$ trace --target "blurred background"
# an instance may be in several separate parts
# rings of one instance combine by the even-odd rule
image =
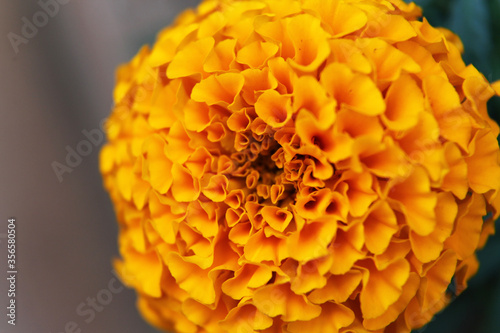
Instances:
[[[18,265],[16,327],[8,325],[2,310],[0,332],[45,333],[72,332],[78,328],[87,333],[130,332],[157,332],[144,322],[135,309],[134,291],[123,289],[112,273],[111,259],[117,255],[117,228],[111,202],[103,189],[98,167],[98,152],[101,144],[92,145],[86,156],[58,178],[53,170],[54,162],[64,164],[68,151],[75,150],[86,137],[85,133],[97,129],[111,110],[115,68],[121,63],[129,61],[143,44],[152,44],[158,30],[170,23],[183,8],[195,6],[199,0],[151,0],[59,0],[57,7],[47,7],[49,15],[41,15],[42,4],[55,1],[26,1],[0,0],[0,221],[0,302],[3,309],[6,304],[5,264],[7,219],[15,216],[17,227]],[[500,0],[420,0],[425,15],[433,25],[447,26],[460,35],[465,45],[465,61],[474,63],[490,81],[500,80]],[[500,236],[494,236],[480,254],[481,268],[468,289],[429,325],[420,331],[431,332],[500,332]],[[500,97],[490,103],[491,115],[498,120],[500,116]],[[97,298],[104,300],[105,305],[92,307],[91,302]],[[30,26],[26,22],[37,22],[40,27]]]

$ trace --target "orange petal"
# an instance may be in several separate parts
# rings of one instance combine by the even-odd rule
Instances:
[[[329,249],[333,258],[333,262],[330,271],[333,274],[344,274],[350,270],[356,261],[364,257],[366,253],[361,250],[364,243],[363,227],[361,223],[357,223],[346,230],[338,229],[335,239]]]
[[[236,271],[234,277],[227,280],[222,284],[222,289],[224,293],[237,300],[239,300],[244,297],[252,296],[254,292],[252,289],[261,287],[267,283],[272,277],[272,273],[271,269],[264,265],[260,266],[250,264],[246,264]]]
[[[451,142],[447,142],[444,147],[445,149],[445,157],[448,164],[449,171],[445,176],[441,187],[445,190],[451,191],[458,199],[463,200],[468,192],[469,187],[467,177],[468,169],[461,152],[457,145]]]
[[[435,208],[436,214],[436,227],[431,234],[425,236],[421,236],[414,232],[409,233],[413,251],[416,256],[422,263],[426,263],[437,258],[442,251],[444,242],[448,237],[452,231],[457,214],[458,208],[455,199],[451,193],[445,192],[438,193],[438,200]]]
[[[254,105],[258,98],[263,92],[267,90],[271,90],[277,88],[278,82],[274,76],[270,72],[269,67],[265,67],[262,69],[247,69],[241,72],[245,80],[243,88],[241,94],[242,98],[250,105]],[[248,108],[247,110],[253,113],[253,108]]]
[[[388,266],[383,270],[379,271],[375,266],[371,260],[365,261],[366,269],[363,273],[363,287],[360,294],[360,298],[361,310],[365,319],[369,319],[378,317],[384,313],[388,308],[398,300],[402,292],[402,288],[409,278],[410,270],[410,265],[405,259],[401,258]]]
[[[318,122],[321,129],[326,129],[332,125],[335,119],[335,115],[336,101],[328,98],[322,85],[312,76],[302,76],[294,82],[293,107],[295,112],[296,112],[302,109],[306,109],[312,113]],[[296,128],[300,127],[297,124]]]
[[[248,65],[251,68],[258,68],[264,65],[268,59],[275,55],[278,52],[279,48],[275,43],[267,42],[256,41],[244,46],[244,47],[239,50],[236,57],[236,61],[242,64]]]
[[[218,173],[217,175],[210,177],[208,185],[202,189],[202,193],[208,198],[214,202],[221,202],[225,200],[227,196],[229,183],[227,177]]]
[[[169,270],[179,286],[181,288],[187,292],[193,299],[203,304],[213,304],[215,300],[215,292],[213,282],[208,276],[208,272],[196,265],[185,261],[178,253],[170,252],[170,253],[161,254],[166,263]]]
[[[449,140],[457,143],[464,149],[468,149],[469,142],[471,138],[471,120],[469,115],[463,110],[458,93],[446,77],[436,76],[423,77],[423,89],[425,93],[427,102],[432,109],[440,128],[440,135]]]
[[[366,27],[361,35],[363,37],[376,37],[387,41],[391,43],[395,42],[404,41],[416,36],[417,34],[412,26],[405,18],[398,14],[394,15],[382,13],[380,11],[371,14],[368,20]]]
[[[212,75],[203,80],[195,85],[190,96],[194,101],[207,103],[209,105],[218,105],[226,107],[234,102],[236,97],[242,89],[244,83],[244,79],[242,75],[238,73],[225,73],[218,75]]]
[[[363,325],[368,329],[372,331],[386,328],[389,324],[395,320],[404,310],[410,301],[415,295],[419,286],[420,280],[419,276],[415,273],[411,272],[409,277],[405,284],[402,288],[402,292],[400,296],[396,302],[390,306],[386,312],[380,316],[375,318],[367,319],[363,320]]]
[[[174,199],[180,202],[189,202],[197,199],[200,193],[200,187],[199,180],[194,178],[189,170],[179,164],[175,163],[172,168],[172,174],[173,180],[171,189]]]
[[[292,114],[291,101],[289,96],[281,95],[275,90],[267,90],[259,97],[255,104],[255,111],[260,118],[266,123],[275,128],[282,127],[287,121],[291,119]]]
[[[470,156],[465,158],[468,169],[468,178],[471,189],[478,193],[484,193],[490,190],[500,188],[500,156],[498,142],[496,137],[491,131],[480,131],[474,138],[470,145]]]
[[[403,75],[391,85],[385,97],[387,107],[385,112],[382,116],[382,118],[390,130],[405,130],[417,125],[419,113],[424,112],[424,101],[422,92],[410,75]]]
[[[292,220],[293,216],[291,212],[286,209],[281,208],[273,206],[264,206],[261,212],[264,219],[273,229],[283,232],[287,227]]]
[[[287,331],[294,333],[308,332],[327,333],[338,333],[341,328],[349,326],[353,322],[355,315],[351,309],[343,305],[334,303],[326,303],[321,306],[321,315],[309,321],[297,321],[287,324]]]
[[[359,174],[347,171],[342,174],[341,179],[342,183],[347,185],[346,195],[349,201],[349,214],[354,217],[360,217],[364,215],[368,209],[368,208],[378,197],[378,196],[373,189],[373,176],[369,173],[361,173]]]
[[[448,287],[455,272],[457,264],[457,258],[455,254],[452,250],[447,250],[434,262],[430,264],[425,268],[423,281],[420,287],[420,292],[422,295],[422,307],[423,311],[427,311],[430,309],[443,298],[445,298],[445,292]]]
[[[189,204],[185,221],[190,226],[191,226],[200,232],[205,238],[212,237],[216,236],[219,230],[215,212],[208,207],[210,203],[203,203],[203,204],[198,201],[194,201]]]
[[[189,135],[181,122],[177,121],[171,127],[166,139],[168,143],[165,147],[165,151],[170,160],[175,161],[178,163],[184,163],[189,157],[189,156],[194,150],[190,145],[191,139]]]
[[[273,319],[259,311],[254,305],[248,303],[241,306],[236,307],[231,309],[224,320],[220,322],[220,327],[226,331],[243,332],[248,332],[256,330],[263,330],[270,327],[273,323]]]
[[[160,281],[163,267],[157,253],[153,251],[146,254],[140,254],[132,250],[125,251],[121,251],[124,260],[122,261],[115,260],[114,266],[120,276],[126,284],[133,286],[149,296],[154,297],[160,297],[162,293]]]
[[[301,71],[307,72],[311,72],[317,69],[324,61],[328,57],[330,50],[327,40],[328,35],[321,26],[321,21],[318,19],[308,14],[301,14],[288,19],[287,31],[290,37],[295,50],[295,55],[290,62],[291,66]]]
[[[327,272],[330,265],[331,258],[326,258],[318,259],[311,261],[305,263],[299,264],[296,276],[291,279],[291,289],[294,293],[299,294],[306,294],[316,289],[322,288],[326,285],[327,281],[324,275]]]
[[[214,39],[211,37],[207,37],[190,43],[180,50],[176,54],[167,68],[167,77],[172,79],[175,78],[184,77],[199,73],[203,73],[203,66],[206,58],[214,46]]]
[[[306,224],[301,231],[296,232],[287,238],[288,249],[290,257],[300,261],[307,261],[322,257],[328,253],[327,247],[337,232],[336,222],[326,218],[325,219]]]
[[[329,301],[333,301],[340,304],[346,301],[358,286],[361,281],[362,275],[360,271],[352,270],[342,275],[332,275],[328,277],[327,284],[322,288],[314,290],[308,295],[308,299],[315,304],[321,304]]]
[[[178,80],[174,80],[161,89],[158,93],[157,96],[150,107],[150,113],[148,119],[149,124],[156,129],[166,128],[170,128],[175,122],[177,118],[174,112],[174,106],[177,101],[177,93],[182,82]]]
[[[397,49],[383,40],[375,38],[369,39],[358,38],[356,43],[360,49],[362,49],[366,56],[374,62],[377,73],[377,77],[381,84],[385,84],[390,81],[394,81],[399,78],[402,72],[417,73],[421,70],[421,67],[408,55]]]
[[[147,161],[144,166],[146,169],[148,174],[145,178],[145,180],[149,181],[153,189],[157,190],[159,193],[164,194],[169,190],[172,184],[173,180],[171,171],[173,164],[165,155],[165,142],[159,135],[155,134],[145,142],[144,149],[148,156]]]
[[[429,235],[435,229],[436,225],[435,209],[437,202],[437,194],[431,190],[429,179],[423,168],[415,167],[412,173],[403,181],[392,188],[389,195],[393,199],[400,203],[398,208],[405,216],[408,224],[412,231],[422,236]]]
[[[355,6],[335,0],[308,0],[304,2],[303,7],[315,12],[327,26],[327,31],[334,37],[341,37],[349,34],[363,27],[367,22],[367,17],[365,13]]]
[[[463,260],[472,255],[478,246],[483,222],[483,217],[486,213],[484,196],[474,193],[470,197],[463,202],[459,204],[458,215],[453,233],[445,242],[445,246],[452,249],[456,252],[458,259]]]
[[[329,41],[330,47],[332,50],[329,60],[332,59],[332,62],[344,63],[348,65],[353,71],[365,74],[368,74],[372,72],[372,65],[370,62],[357,46],[356,46],[354,41],[349,39],[333,39]]]
[[[211,72],[224,71],[228,71],[235,58],[235,51],[236,39],[226,39],[216,44],[212,51],[211,51],[207,57],[203,67],[204,71],[211,73]]]
[[[266,261],[273,261],[278,266],[281,260],[288,256],[288,251],[285,240],[272,236],[267,237],[264,232],[264,229],[262,229],[250,237],[247,243],[245,244],[244,249],[245,258],[252,262],[259,263]]]
[[[184,109],[184,118],[185,128],[190,131],[200,132],[204,130],[208,127],[212,120],[209,111],[209,107],[204,103],[199,103],[192,100],[187,100]]]
[[[372,80],[368,76],[353,73],[347,65],[339,63],[332,63],[325,68],[321,74],[321,82],[325,87],[328,93],[337,100],[338,105],[343,105],[355,111],[368,115],[377,115],[383,113],[385,109],[385,103],[380,91]]]
[[[253,303],[259,311],[271,317],[275,317],[281,315],[281,318],[285,321],[310,320],[319,316],[321,312],[321,307],[317,305],[310,303],[304,295],[297,295],[290,290],[290,284],[283,284],[281,285],[267,285],[255,291],[253,299]]]
[[[381,201],[375,204],[363,222],[365,239],[365,245],[369,251],[375,254],[382,254],[387,248],[393,235],[398,231],[398,227],[396,217],[391,207],[385,201]]]

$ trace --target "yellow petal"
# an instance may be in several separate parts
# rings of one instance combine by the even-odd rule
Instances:
[[[337,232],[336,223],[330,219],[325,218],[324,220],[320,220],[309,224],[306,224],[300,232],[296,232],[288,237],[287,240],[288,249],[290,257],[300,261],[307,261],[322,257],[328,253],[327,247]]]
[[[303,14],[287,19],[288,23],[287,30],[293,44],[295,51],[295,55],[290,62],[291,66],[305,72],[311,72],[317,69],[329,55],[330,49],[327,40],[328,35],[321,26],[321,21],[313,16],[307,14]]]
[[[343,305],[334,303],[326,303],[321,306],[321,315],[314,319],[307,321],[297,321],[287,324],[287,331],[294,333],[308,332],[329,333],[337,333],[341,328],[349,326],[353,322],[355,315],[351,309]]]
[[[278,82],[274,76],[270,72],[269,68],[266,67],[262,69],[247,69],[242,72],[245,81],[241,94],[242,98],[250,105],[254,105],[257,100],[262,93],[267,90],[271,90],[277,88]]]
[[[144,144],[144,150],[148,155],[148,159],[144,166],[146,169],[148,174],[145,178],[145,180],[149,181],[153,189],[157,190],[159,193],[164,194],[170,189],[173,181],[171,171],[173,164],[166,156],[164,151],[165,147],[165,142],[159,135],[155,134]]]
[[[375,254],[382,254],[387,248],[393,235],[398,231],[398,229],[396,217],[392,209],[387,202],[381,201],[375,204],[363,222],[365,239],[365,245],[369,251]]]
[[[417,34],[411,24],[403,17],[399,15],[394,15],[377,12],[371,15],[363,32],[361,37],[377,37],[392,43],[407,40],[417,35]]]
[[[171,191],[173,196],[177,201],[182,202],[189,202],[197,199],[200,193],[200,185],[198,180],[194,178],[188,169],[176,163],[172,167],[172,173],[173,179]]]
[[[162,293],[160,281],[163,267],[157,253],[153,251],[146,254],[140,254],[132,250],[129,250],[122,252],[125,261],[120,261],[116,260],[114,263],[115,268],[126,284],[133,286],[149,296],[154,297],[160,297]]]
[[[156,129],[164,128],[168,128],[172,126],[177,119],[174,110],[174,106],[177,101],[177,93],[179,89],[181,81],[173,81],[161,89],[158,93],[156,98],[150,108],[150,114],[148,118],[148,121],[151,126]]]
[[[425,312],[432,308],[443,296],[451,281],[456,269],[457,262],[457,258],[455,254],[452,250],[447,250],[434,262],[427,267],[424,272],[425,276],[420,287],[420,291],[422,294],[422,308]]]
[[[167,77],[172,79],[176,78],[189,76],[194,74],[203,73],[203,67],[206,58],[214,46],[214,39],[211,37],[207,37],[190,43],[183,48],[176,54],[167,68]]]
[[[334,37],[341,37],[349,34],[363,27],[367,21],[367,17],[365,13],[355,6],[336,0],[308,0],[304,2],[304,7],[313,11],[326,23],[328,29],[326,30]]]
[[[405,130],[417,125],[419,113],[424,112],[424,101],[422,92],[414,80],[408,75],[403,75],[391,85],[385,97],[387,107],[385,112],[382,116],[382,118],[390,130]]]
[[[269,42],[256,41],[245,46],[239,50],[236,56],[236,61],[242,64],[248,65],[251,68],[258,68],[264,65],[268,59],[275,55],[278,52],[279,48],[276,44]]]
[[[451,142],[447,142],[444,147],[445,149],[445,156],[448,166],[449,171],[445,176],[443,180],[442,187],[443,189],[451,191],[458,199],[463,200],[468,192],[469,186],[467,178],[468,168],[460,150],[457,145]]]
[[[210,118],[209,107],[206,105],[208,104],[196,102],[192,100],[188,100],[184,108],[184,116],[185,126],[187,130],[192,131],[200,132],[206,129],[210,124],[212,119]]]
[[[264,229],[261,230],[250,237],[244,247],[245,258],[252,262],[257,263],[262,263],[260,262],[271,260],[277,265],[281,262],[281,260],[288,256],[288,251],[285,240],[272,236],[267,237],[264,232]]]
[[[335,119],[335,115],[336,101],[328,98],[322,85],[312,76],[302,76],[294,82],[293,107],[296,112],[302,109],[305,109],[311,112],[317,120],[321,129],[325,129],[331,126]],[[296,128],[300,128],[299,127],[296,123]]]
[[[405,259],[401,258],[391,264],[381,271],[377,270],[371,261],[365,261],[366,269],[363,273],[363,286],[360,295],[361,310],[365,319],[375,318],[383,314],[390,306],[396,302],[402,293],[402,289],[409,277],[410,271],[409,263]]]
[[[422,236],[428,235],[433,231],[436,226],[435,209],[437,202],[437,194],[431,191],[429,178],[423,169],[416,167],[410,175],[403,181],[392,188],[390,192],[390,197],[400,203],[398,210],[405,214],[406,220],[412,231]]]
[[[248,303],[241,306],[236,307],[232,309],[224,320],[220,322],[220,327],[227,331],[243,332],[247,332],[257,330],[263,330],[270,327],[273,323],[273,319],[259,311],[254,305]]]
[[[219,174],[212,177],[210,177],[208,185],[202,189],[202,193],[208,198],[214,202],[221,202],[225,200],[227,196],[229,183],[227,177],[223,175]]]
[[[286,321],[310,320],[320,315],[321,311],[321,307],[317,305],[310,303],[304,295],[297,295],[290,290],[290,284],[283,284],[281,285],[268,285],[256,290],[253,299],[253,303],[259,311],[271,317],[275,317],[281,315],[281,318]]]
[[[217,235],[219,228],[216,218],[215,209],[211,210],[210,203],[201,203],[198,201],[194,201],[189,204],[185,221],[190,226],[191,226],[197,230],[206,238],[213,237]]]
[[[204,102],[210,105],[228,106],[234,102],[236,97],[243,87],[244,79],[242,75],[238,73],[225,73],[218,75],[212,75],[198,83],[194,87],[191,94],[191,98],[195,101],[200,102]]]
[[[359,174],[347,171],[342,174],[341,178],[342,184],[347,185],[346,195],[349,201],[349,214],[354,217],[360,217],[364,215],[368,209],[369,206],[376,200],[378,196],[373,189],[373,176],[369,173],[361,173]]]
[[[369,39],[360,39],[356,39],[356,43],[360,49],[362,49],[366,56],[374,62],[377,73],[378,80],[382,83],[386,83],[390,81],[394,81],[400,76],[402,72],[417,73],[421,70],[420,66],[408,55],[397,49],[383,40],[375,38]]]
[[[489,131],[480,131],[474,138],[469,147],[471,155],[465,158],[468,170],[468,178],[471,189],[478,193],[484,193],[490,190],[500,188],[500,155],[498,143],[495,135]]]
[[[451,193],[445,192],[438,193],[438,200],[435,208],[436,214],[436,227],[431,234],[425,236],[421,236],[414,232],[410,232],[410,239],[414,253],[419,260],[423,263],[426,263],[437,258],[442,251],[444,242],[450,234],[453,228],[455,220],[457,216],[458,208],[455,199]]]
[[[223,13],[219,12],[220,11],[215,11],[209,15],[201,22],[197,31],[197,36],[200,40],[205,37],[210,37],[214,36],[217,32],[225,26],[226,20]]]
[[[171,253],[162,254],[164,259],[168,266],[169,270],[179,286],[189,294],[195,300],[203,304],[212,304],[215,300],[215,290],[212,281],[208,276],[208,272],[196,265],[185,261],[183,259],[178,253],[170,252]]]
[[[280,95],[277,91],[273,90],[267,90],[259,97],[255,104],[255,111],[260,118],[266,123],[274,128],[278,128],[284,126],[288,120],[290,120],[292,115],[291,102],[290,98],[284,95]]]
[[[423,79],[423,89],[425,93],[427,101],[432,109],[440,128],[440,135],[449,140],[457,143],[464,149],[468,149],[469,142],[471,138],[471,123],[470,116],[465,113],[462,109],[459,96],[455,89],[447,79],[440,76],[430,76]]]
[[[377,115],[383,113],[385,109],[385,104],[380,91],[372,80],[368,76],[353,73],[347,65],[338,63],[334,63],[327,66],[321,74],[321,81],[330,95],[337,100],[338,105],[344,105],[348,108],[366,115]]]
[[[362,251],[362,247],[364,243],[364,238],[363,227],[361,223],[357,223],[346,230],[338,228],[335,240],[329,248],[333,259],[332,265],[329,271],[333,274],[344,274],[350,270],[356,261],[364,257],[367,251]]]
[[[410,301],[415,295],[419,286],[420,280],[419,276],[415,273],[411,272],[409,277],[405,284],[402,288],[402,292],[400,296],[396,302],[390,306],[386,312],[380,316],[375,318],[365,319],[362,324],[369,330],[376,330],[383,329],[396,319],[404,310]]]
[[[457,253],[458,259],[463,260],[473,254],[477,247],[479,242],[483,221],[483,217],[486,213],[485,206],[485,202],[483,196],[478,194],[473,193],[470,197],[463,202],[459,204],[457,220],[456,221],[456,225],[452,234],[445,242],[445,246],[453,249]]]
[[[358,286],[361,281],[362,275],[360,271],[352,270],[342,275],[332,275],[328,278],[327,283],[324,287],[314,290],[308,295],[308,299],[315,304],[321,304],[329,301],[333,301],[340,304],[346,301]]]
[[[368,74],[372,72],[372,65],[370,62],[362,52],[356,45],[354,41],[349,39],[333,39],[329,41],[330,47],[332,50],[331,54],[328,60],[332,59],[334,63],[335,62],[344,63],[348,65],[353,71],[358,72],[365,74]]]
[[[234,277],[227,280],[222,284],[222,288],[223,292],[233,298],[238,300],[244,297],[252,296],[254,291],[250,288],[257,288],[266,284],[272,278],[272,271],[266,265],[259,266],[251,264],[246,264],[236,271]]]
[[[204,71],[208,72],[208,73],[220,71],[226,71],[230,69],[232,64],[236,57],[235,52],[236,39],[226,39],[216,44],[212,51],[208,55],[203,67]]]
[[[326,285],[327,281],[324,275],[328,270],[330,264],[331,258],[325,258],[323,259],[318,259],[299,264],[295,277],[291,279],[291,289],[294,293],[299,294],[306,294],[316,289],[322,288]]]
[[[293,217],[292,213],[288,210],[272,206],[265,206],[262,210],[262,215],[264,219],[270,226],[276,230],[283,232],[287,227],[291,221]]]

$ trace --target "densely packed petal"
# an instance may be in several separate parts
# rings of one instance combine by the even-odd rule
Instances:
[[[108,142],[101,152],[101,171],[120,225],[119,244],[121,257],[114,265],[125,283],[137,290],[139,309],[146,319],[157,327],[178,332],[409,332],[424,325],[452,299],[447,287],[452,282],[460,293],[478,267],[475,253],[494,231],[494,221],[500,214],[500,156],[498,142],[499,126],[487,116],[486,101],[500,92],[500,82],[491,85],[472,65],[465,66],[460,55],[464,48],[457,36],[445,29],[432,27],[421,15],[420,7],[397,0],[204,0],[196,10],[188,10],[160,34],[152,49],[144,47],[130,63],[119,67],[114,95],[115,107],[106,125]]]

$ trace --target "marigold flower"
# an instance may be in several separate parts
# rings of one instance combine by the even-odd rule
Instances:
[[[184,11],[173,25],[162,31],[151,50],[145,46],[131,62],[119,68],[114,96],[116,106],[107,123],[108,144],[101,151],[100,168],[120,222],[119,245],[122,258],[114,263],[124,281],[138,292],[138,307],[147,320],[161,329],[184,332],[408,332],[425,324],[452,299],[447,286],[453,281],[459,294],[479,266],[474,252],[484,245],[500,212],[499,126],[487,116],[486,100],[500,93],[500,82],[492,85],[471,65],[466,66],[461,58],[462,42],[451,31],[432,27],[421,15],[420,7],[397,0],[206,0],[195,10]]]

